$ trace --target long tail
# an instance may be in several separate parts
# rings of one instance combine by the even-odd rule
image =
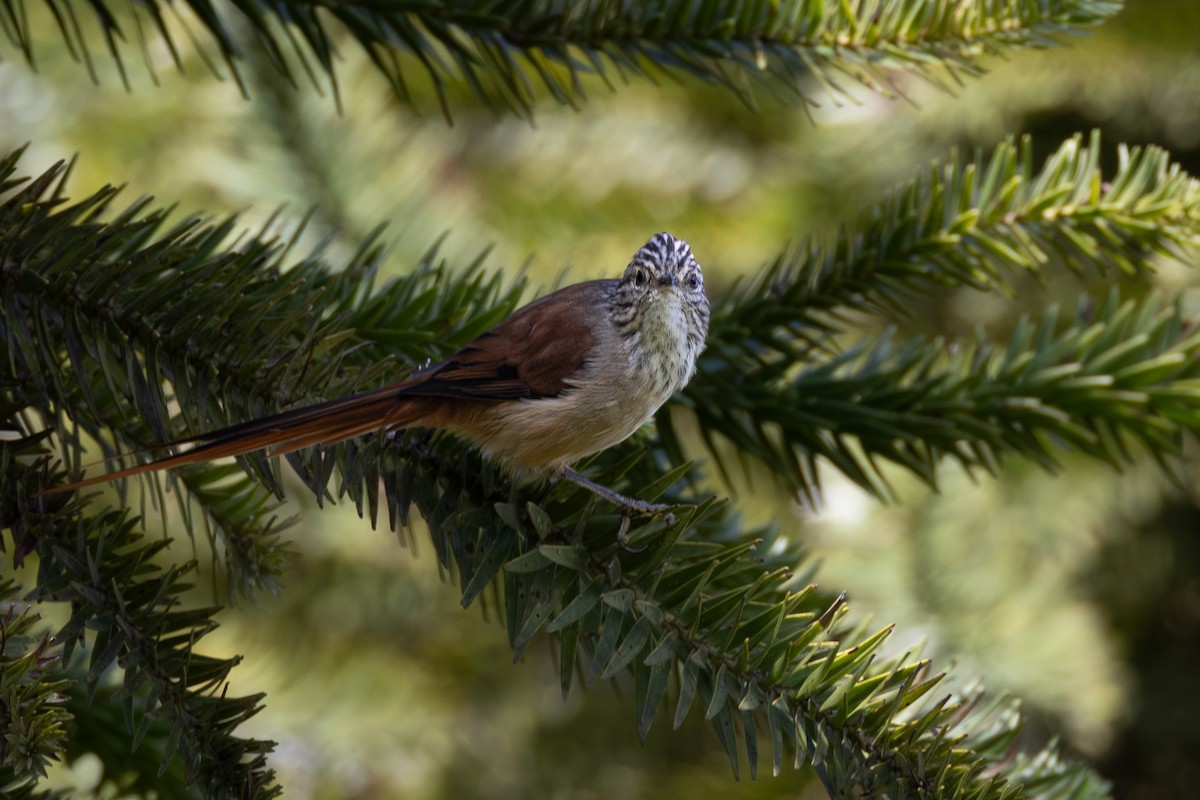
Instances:
[[[400,384],[344,398],[303,407],[207,433],[170,442],[162,447],[194,446],[184,452],[164,457],[144,464],[106,473],[69,484],[42,490],[41,495],[62,493],[147,472],[170,469],[184,465],[245,454],[271,447],[271,455],[282,455],[314,444],[331,444],[385,427],[396,428],[417,424],[424,415],[428,398],[403,395],[405,384]]]

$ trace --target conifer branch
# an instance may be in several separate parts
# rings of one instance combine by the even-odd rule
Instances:
[[[944,459],[996,474],[1005,457],[1020,456],[1056,472],[1060,455],[1073,451],[1100,458],[1119,468],[1146,454],[1170,470],[1167,457],[1180,451],[1183,433],[1200,433],[1200,337],[1180,308],[1154,297],[1121,303],[1115,290],[1097,310],[1086,296],[1071,323],[1063,330],[1053,308],[1037,324],[1023,318],[1006,346],[918,341],[895,347],[888,337],[862,342],[841,355],[772,384],[750,379],[734,384],[703,372],[687,392],[704,431],[719,431],[743,452],[757,456],[799,490],[812,495],[817,487],[817,460],[824,458],[869,492],[890,497],[881,461],[898,464],[933,487]]]
[[[84,646],[91,655],[84,681],[91,693],[108,670],[118,663],[123,673],[123,689],[114,700],[127,707],[126,722],[137,727],[129,733],[136,744],[159,715],[169,721],[171,732],[162,755],[167,760],[181,754],[189,781],[201,785],[208,796],[265,799],[279,793],[264,759],[271,743],[234,737],[230,731],[259,710],[259,697],[228,697],[226,678],[237,661],[207,657],[193,652],[194,645],[215,626],[212,609],[183,609],[178,596],[189,587],[180,580],[195,564],[160,570],[152,558],[167,546],[167,539],[143,543],[134,521],[118,510],[84,517],[79,499],[51,504],[36,495],[37,489],[62,476],[50,473],[40,445],[43,435],[30,435],[16,415],[15,399],[7,391],[0,393],[3,429],[26,435],[0,441],[0,527],[10,532],[15,555],[38,554],[38,585],[29,598],[37,603],[59,603],[69,610],[69,619],[54,635],[54,662],[69,663],[77,647]],[[59,758],[63,712],[57,711],[49,726],[34,727],[41,718],[30,709],[9,707],[16,728],[10,741],[21,742],[24,735],[42,751],[26,755],[25,771],[39,770],[38,758]],[[16,687],[8,698],[31,694],[54,702],[68,687],[61,674]],[[133,699],[144,686],[147,690],[133,711]]]
[[[926,660],[878,655],[892,631],[846,626],[844,603],[791,583],[791,569],[803,559],[793,545],[774,541],[768,531],[741,531],[736,517],[711,500],[679,508],[673,525],[660,520],[633,522],[627,548],[617,544],[618,517],[595,512],[595,499],[573,487],[508,489],[496,483],[494,470],[461,444],[443,440],[427,448],[419,438],[406,437],[391,445],[376,439],[328,452],[342,478],[337,487],[362,509],[386,504],[390,518],[404,520],[414,508],[427,521],[438,559],[461,586],[463,606],[472,604],[489,586],[499,586],[510,642],[518,659],[539,634],[557,637],[562,692],[568,695],[578,673],[585,684],[632,672],[640,733],[644,738],[655,719],[666,713],[677,728],[689,713],[703,713],[711,723],[737,775],[741,750],[756,776],[761,738],[776,774],[787,764],[813,764],[833,797],[856,791],[955,798],[1007,798],[1016,790],[1004,777],[1019,727],[1013,703],[980,704],[977,696],[934,695],[939,679]],[[1086,777],[1089,786],[1103,787],[1089,769],[1040,754],[1021,764],[1038,768],[1023,775],[1052,787],[1044,796],[1068,798]],[[618,463],[610,450],[598,458],[635,486],[673,486],[686,469],[660,474],[661,458],[633,457]],[[321,495],[334,468],[313,462],[307,474],[323,477],[309,487]]]
[[[903,0],[898,2],[801,0],[773,3],[660,1],[648,3],[578,2],[387,0],[354,4],[337,0],[258,0],[237,4],[237,24],[229,23],[211,0],[186,0],[189,7],[240,84],[239,63],[243,48],[260,47],[284,75],[316,70],[335,81],[334,37],[329,24],[336,22],[355,39],[405,102],[417,102],[412,76],[422,74],[448,115],[449,86],[461,82],[482,102],[528,116],[538,99],[538,85],[557,102],[575,104],[586,99],[585,76],[597,75],[609,85],[632,76],[687,75],[729,88],[750,103],[754,84],[775,92],[784,88],[813,103],[812,82],[834,98],[850,97],[858,86],[889,94],[899,92],[893,77],[896,72],[912,73],[944,88],[947,78],[980,73],[979,56],[999,50],[1050,46],[1058,36],[1103,22],[1123,6],[1119,0]],[[107,47],[124,79],[123,47],[133,28],[155,30],[168,45],[177,63],[182,61],[165,5],[159,0],[140,6],[121,6],[97,0],[82,8],[73,0],[54,0],[52,6],[66,44],[96,77],[80,16],[93,16],[103,32]],[[26,0],[12,0],[0,6],[0,27],[32,63],[33,40],[24,24]],[[253,38],[237,35],[238,23],[253,31]]]
[[[59,676],[56,669],[61,653],[51,645],[49,634],[38,629],[39,618],[29,607],[18,599],[19,587],[10,579],[0,580],[0,786],[6,797],[20,786],[34,786],[38,777],[44,777],[49,762],[57,758],[64,745],[65,727],[71,716],[63,707],[68,683]],[[0,518],[0,527],[8,527],[8,521]]]
[[[629,550],[616,544],[622,521],[574,485],[513,486],[462,441],[409,431],[393,439],[371,437],[288,457],[318,499],[345,497],[374,522],[383,511],[394,528],[416,511],[428,522],[438,560],[460,583],[464,606],[492,587],[502,593],[508,635],[518,658],[538,635],[555,636],[561,652],[562,690],[569,693],[577,668],[587,682],[632,673],[643,736],[672,696],[676,724],[690,713],[705,713],[736,770],[740,745],[756,774],[760,739],[769,740],[773,766],[812,764],[831,792],[932,793],[943,798],[1011,797],[1012,788],[997,771],[1007,760],[1016,726],[982,723],[969,698],[938,697],[928,661],[879,655],[891,631],[848,628],[843,604],[789,581],[800,554],[761,531],[743,531],[733,513],[711,500],[676,508],[676,519],[634,520],[628,528]],[[223,246],[224,231],[188,222],[158,233],[159,215],[142,202],[123,214],[101,213],[110,193],[75,204],[60,201],[56,170],[18,190],[11,159],[0,159],[0,185],[11,194],[0,202],[0,275],[6,300],[0,329],[12,355],[0,376],[46,419],[70,419],[84,429],[120,437],[183,433],[276,407],[387,380],[431,349],[435,330],[442,349],[472,338],[512,308],[521,289],[474,271],[439,284],[426,271],[366,294],[313,259],[282,270],[280,250],[258,238]],[[231,664],[192,654],[191,644],[212,627],[211,610],[182,611],[174,603],[185,567],[146,572],[146,558],[164,543],[141,543],[127,518],[111,510],[86,518],[77,499],[60,509],[42,507],[35,491],[61,477],[21,467],[3,488],[4,506],[22,509],[12,526],[14,541],[34,544],[45,566],[40,598],[72,602],[74,614],[59,638],[71,644],[91,625],[94,674],[121,658],[130,691],[145,683],[174,725],[188,772],[212,791],[273,792],[262,758],[267,743],[236,739],[230,731],[257,708],[257,698],[231,699],[218,695]],[[644,436],[598,455],[591,464],[613,487],[636,486],[647,499],[696,500],[680,485],[689,468],[671,468],[660,442]],[[278,486],[268,464],[246,458],[250,474],[267,486]],[[99,372],[73,392],[65,376],[87,373],[90,362]],[[167,414],[167,390],[180,400],[183,419]],[[78,308],[88,308],[94,328],[81,329]],[[1062,764],[1045,762],[1036,775],[1062,772]]]
[[[1059,332],[1055,311],[1037,325],[1023,324],[1004,353],[986,344],[864,341],[839,354],[828,350],[847,309],[895,315],[915,293],[960,286],[1006,292],[1011,274],[1065,267],[1082,274],[1088,271],[1134,273],[1148,269],[1156,255],[1182,256],[1200,251],[1200,185],[1157,149],[1121,149],[1119,170],[1108,183],[1100,176],[1098,135],[1084,148],[1079,137],[1069,140],[1035,173],[1029,144],[1002,144],[987,165],[955,162],[900,189],[829,246],[811,240],[719,305],[697,378],[684,392],[720,462],[715,433],[763,461],[792,488],[811,495],[816,488],[818,459],[824,458],[869,492],[889,496],[878,459],[901,465],[933,486],[943,457],[993,472],[1006,455],[1022,455],[1053,470],[1059,451],[1077,450],[1122,466],[1134,441],[1157,458],[1176,451],[1183,431],[1195,431],[1191,322],[1151,300],[1136,307],[1106,301],[1094,320],[1086,303],[1069,329]]]
[[[979,153],[972,162],[956,157],[944,166],[932,166],[864,212],[854,224],[832,237],[810,237],[791,253],[782,254],[760,274],[719,300],[710,332],[710,357],[728,359],[730,346],[767,357],[796,355],[796,342],[824,341],[824,331],[840,329],[836,316],[850,310],[900,316],[914,295],[962,287],[1009,293],[1011,276],[1024,273],[1040,277],[1047,270],[1065,267],[1078,274],[1119,272],[1128,276],[1146,270],[1155,256],[1184,257],[1200,249],[1200,181],[1184,172],[1161,147],[1119,147],[1117,173],[1106,180],[1099,167],[1102,151],[1099,132],[1093,132],[1086,146],[1079,134],[1064,142],[1038,169],[1034,166],[1032,140],[1002,142],[986,161]],[[777,338],[760,338],[762,330],[777,334]]]

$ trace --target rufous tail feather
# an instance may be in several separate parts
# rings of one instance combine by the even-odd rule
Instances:
[[[74,491],[81,488],[153,471],[166,470],[190,464],[241,455],[270,448],[270,455],[280,455],[317,444],[332,444],[385,427],[400,428],[420,423],[430,398],[416,396],[404,397],[402,387],[392,386],[346,398],[302,407],[267,417],[166,443],[161,447],[195,446],[188,450],[143,464],[106,473],[61,486],[45,489],[40,494],[47,495]]]

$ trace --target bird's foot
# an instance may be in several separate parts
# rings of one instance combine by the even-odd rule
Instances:
[[[568,467],[561,467],[559,473],[562,477],[596,494],[624,511],[617,537],[618,543],[626,552],[637,553],[646,548],[632,548],[627,537],[633,516],[648,516],[665,513],[662,521],[668,526],[674,525],[675,519],[674,514],[668,513],[672,506],[668,504],[652,503],[623,495],[601,484],[595,482]]]

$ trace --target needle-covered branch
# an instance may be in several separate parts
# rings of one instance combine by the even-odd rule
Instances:
[[[186,0],[189,8],[216,48],[236,77],[243,48],[260,46],[284,75],[321,73],[335,80],[335,23],[356,40],[404,101],[415,102],[414,77],[424,77],[445,110],[454,84],[465,85],[479,101],[529,115],[538,99],[539,86],[558,102],[576,104],[585,99],[584,77],[595,74],[611,85],[630,76],[687,75],[727,87],[750,102],[754,84],[775,92],[789,90],[810,103],[816,86],[837,99],[861,86],[886,93],[897,92],[894,72],[913,73],[940,86],[960,73],[979,74],[979,56],[1005,49],[1049,46],[1055,38],[1102,22],[1122,8],[1118,0],[902,0],[882,4],[879,0],[756,2],[668,0],[646,3],[461,0],[381,0],[356,4],[334,0],[252,0],[221,9],[210,0]],[[180,64],[179,30],[168,21],[170,8],[158,0],[132,6],[97,0],[83,6],[72,0],[50,0],[65,42],[96,76],[80,16],[93,18],[103,31],[106,46],[124,76],[124,43],[139,40],[147,66],[152,63],[144,31],[157,31]],[[0,3],[0,26],[32,63],[34,40],[27,27],[26,0]],[[254,32],[252,37],[237,34],[239,26]]]
[[[887,496],[879,460],[899,463],[932,485],[944,457],[993,471],[1005,455],[1022,455],[1052,468],[1058,453],[1075,449],[1120,464],[1128,462],[1127,444],[1136,441],[1157,457],[1176,451],[1182,431],[1195,430],[1193,389],[1195,341],[1178,309],[1159,309],[1156,301],[1120,308],[1111,297],[1094,319],[1085,307],[1067,331],[1058,330],[1056,314],[1017,330],[1006,351],[984,344],[865,341],[841,353],[830,350],[846,310],[896,315],[914,294],[962,286],[1006,292],[1012,275],[1065,267],[1076,272],[1134,273],[1148,269],[1158,254],[1179,256],[1200,251],[1200,185],[1157,149],[1121,149],[1119,169],[1109,182],[1100,176],[1098,136],[1088,146],[1072,138],[1035,171],[1029,145],[1002,144],[987,164],[954,162],[903,187],[828,246],[812,240],[724,300],[717,309],[697,379],[684,391],[720,464],[719,438],[765,462],[793,488],[809,495],[815,488],[817,460],[824,458],[867,490]],[[670,435],[670,418],[660,414]]]
[[[53,634],[52,660],[41,657],[46,646],[30,648],[24,658],[10,659],[10,648],[20,648],[31,618],[11,609],[0,628],[3,634],[0,727],[5,732],[0,769],[24,764],[24,773],[40,771],[46,758],[60,759],[64,745],[62,727],[72,719],[58,704],[74,681],[65,680],[73,654],[88,652],[86,671],[81,677],[90,699],[117,664],[121,668],[121,690],[107,698],[130,729],[123,750],[140,741],[157,719],[169,721],[170,734],[160,749],[164,763],[180,756],[189,782],[202,787],[207,797],[267,799],[279,793],[264,758],[272,743],[234,736],[233,730],[260,709],[261,696],[228,696],[227,676],[238,660],[199,655],[192,648],[217,625],[212,618],[217,609],[184,607],[180,595],[190,588],[182,579],[196,564],[159,568],[153,560],[169,544],[166,539],[145,540],[136,521],[123,511],[83,514],[86,504],[78,499],[50,503],[35,494],[52,476],[41,435],[30,435],[16,411],[7,380],[0,382],[0,508],[0,525],[17,560],[34,553],[38,561],[37,585],[24,596],[38,604],[59,605],[67,622],[41,635]],[[90,730],[83,737],[119,737],[119,732],[108,726],[102,731]]]
[[[1006,457],[1021,456],[1055,471],[1061,456],[1073,451],[1104,459],[1119,468],[1147,454],[1167,467],[1167,458],[1179,451],[1184,433],[1200,433],[1200,336],[1182,310],[1155,297],[1121,303],[1115,291],[1095,310],[1087,297],[1064,328],[1054,308],[1035,324],[1024,318],[1005,345],[917,341],[896,347],[888,337],[860,344],[822,364],[802,368],[787,379],[769,383],[751,379],[731,384],[703,373],[688,391],[703,431],[728,437],[740,451],[758,456],[801,492],[815,492],[818,460],[825,459],[865,489],[888,497],[882,461],[901,465],[931,485],[936,485],[938,470],[946,459],[996,474]]]
[[[1032,140],[1001,143],[989,157],[955,158],[947,164],[931,166],[863,212],[855,222],[831,236],[811,237],[715,303],[707,357],[715,365],[741,360],[776,362],[781,372],[791,368],[791,359],[815,341],[824,343],[826,330],[840,330],[837,315],[853,310],[900,315],[913,296],[962,287],[1008,293],[1013,276],[1067,268],[1079,274],[1134,274],[1146,270],[1156,256],[1189,256],[1200,252],[1200,181],[1186,173],[1159,147],[1119,147],[1116,174],[1102,175],[1100,133],[1094,132],[1085,146],[1081,134],[1067,140],[1039,166],[1034,164]]]
[[[21,796],[25,790],[31,793],[39,776],[44,777],[47,766],[57,758],[63,747],[69,715],[63,707],[69,685],[58,672],[62,649],[51,643],[49,633],[40,629],[38,615],[20,599],[20,587],[9,578],[0,581],[0,788],[5,789],[5,796]],[[0,527],[8,527],[8,521],[0,518]]]
[[[773,768],[811,764],[830,790],[995,799],[1013,794],[1003,777],[1018,725],[1009,707],[971,710],[974,700],[934,692],[940,680],[927,661],[883,651],[892,631],[849,628],[841,602],[793,582],[789,574],[802,555],[766,531],[745,531],[731,511],[712,501],[676,508],[674,521],[641,518],[629,524],[627,548],[617,544],[623,521],[573,484],[516,486],[459,440],[412,431],[395,438],[371,437],[289,457],[318,499],[346,496],[363,514],[399,525],[415,510],[427,521],[438,560],[459,582],[464,606],[491,596],[502,609],[513,650],[519,658],[537,636],[553,636],[562,656],[561,690],[570,691],[577,669],[586,682],[631,675],[642,735],[665,712],[678,724],[690,713],[704,713],[737,770],[740,748],[753,775],[768,742]],[[16,159],[9,158],[0,183],[10,194],[0,202],[0,273],[5,299],[0,330],[9,353],[0,375],[4,391],[45,420],[57,420],[67,442],[86,431],[132,447],[289,404],[326,397],[390,379],[426,354],[471,338],[512,308],[520,291],[472,270],[434,282],[428,270],[367,293],[353,282],[374,259],[357,257],[345,276],[309,258],[285,270],[280,249],[257,239],[226,245],[220,232],[189,221],[160,232],[161,217],[144,203],[123,214],[104,211],[112,192],[75,204],[63,201],[56,171],[23,187],[10,180]],[[118,660],[133,682],[147,684],[179,723],[180,747],[194,776],[235,787],[244,777],[270,789],[260,758],[265,744],[233,738],[231,730],[256,707],[255,701],[217,697],[230,665],[191,654],[190,643],[212,627],[209,610],[186,612],[173,605],[181,572],[145,572],[147,546],[124,516],[77,500],[57,511],[34,492],[61,476],[14,466],[4,507],[21,502],[19,542],[37,525],[36,550],[46,565],[42,598],[74,603],[66,641],[89,632],[97,672]],[[633,485],[645,499],[696,500],[679,488],[687,467],[672,469],[659,441],[646,435],[599,455],[588,467],[619,491]],[[254,529],[255,503],[225,507],[226,527]],[[1090,772],[1043,757],[1038,778]],[[246,460],[252,476],[267,486],[279,485],[267,462]],[[76,536],[66,536],[62,515],[69,513]],[[200,495],[186,475],[180,486]]]
[[[812,765],[833,796],[856,792],[953,798],[1007,798],[1017,789],[1004,778],[1020,725],[1013,705],[935,692],[940,679],[927,660],[882,653],[893,631],[847,626],[843,602],[794,583],[791,570],[803,560],[800,551],[766,531],[742,531],[735,515],[712,500],[678,510],[672,524],[660,519],[633,522],[626,545],[618,544],[619,516],[596,513],[596,499],[563,484],[549,492],[503,487],[492,468],[460,444],[442,440],[429,447],[409,436],[394,446],[376,439],[336,449],[309,469],[320,494],[337,464],[338,488],[362,508],[386,507],[391,520],[404,519],[415,508],[428,523],[437,556],[460,586],[464,606],[490,594],[503,613],[514,655],[519,659],[538,636],[549,634],[558,641],[561,689],[566,696],[580,675],[585,683],[631,675],[640,734],[645,737],[655,720],[665,714],[677,728],[691,712],[710,720],[736,775],[744,758],[753,777],[758,772],[760,747],[777,774],[786,764]],[[1040,768],[1024,777],[1051,787],[1044,796],[1066,798],[1081,785],[1094,787],[1090,797],[1107,797],[1102,783],[1086,767],[1067,763],[1049,751],[1020,762]],[[662,474],[660,453],[614,462],[611,450],[599,459],[651,494],[674,484],[684,469]]]

